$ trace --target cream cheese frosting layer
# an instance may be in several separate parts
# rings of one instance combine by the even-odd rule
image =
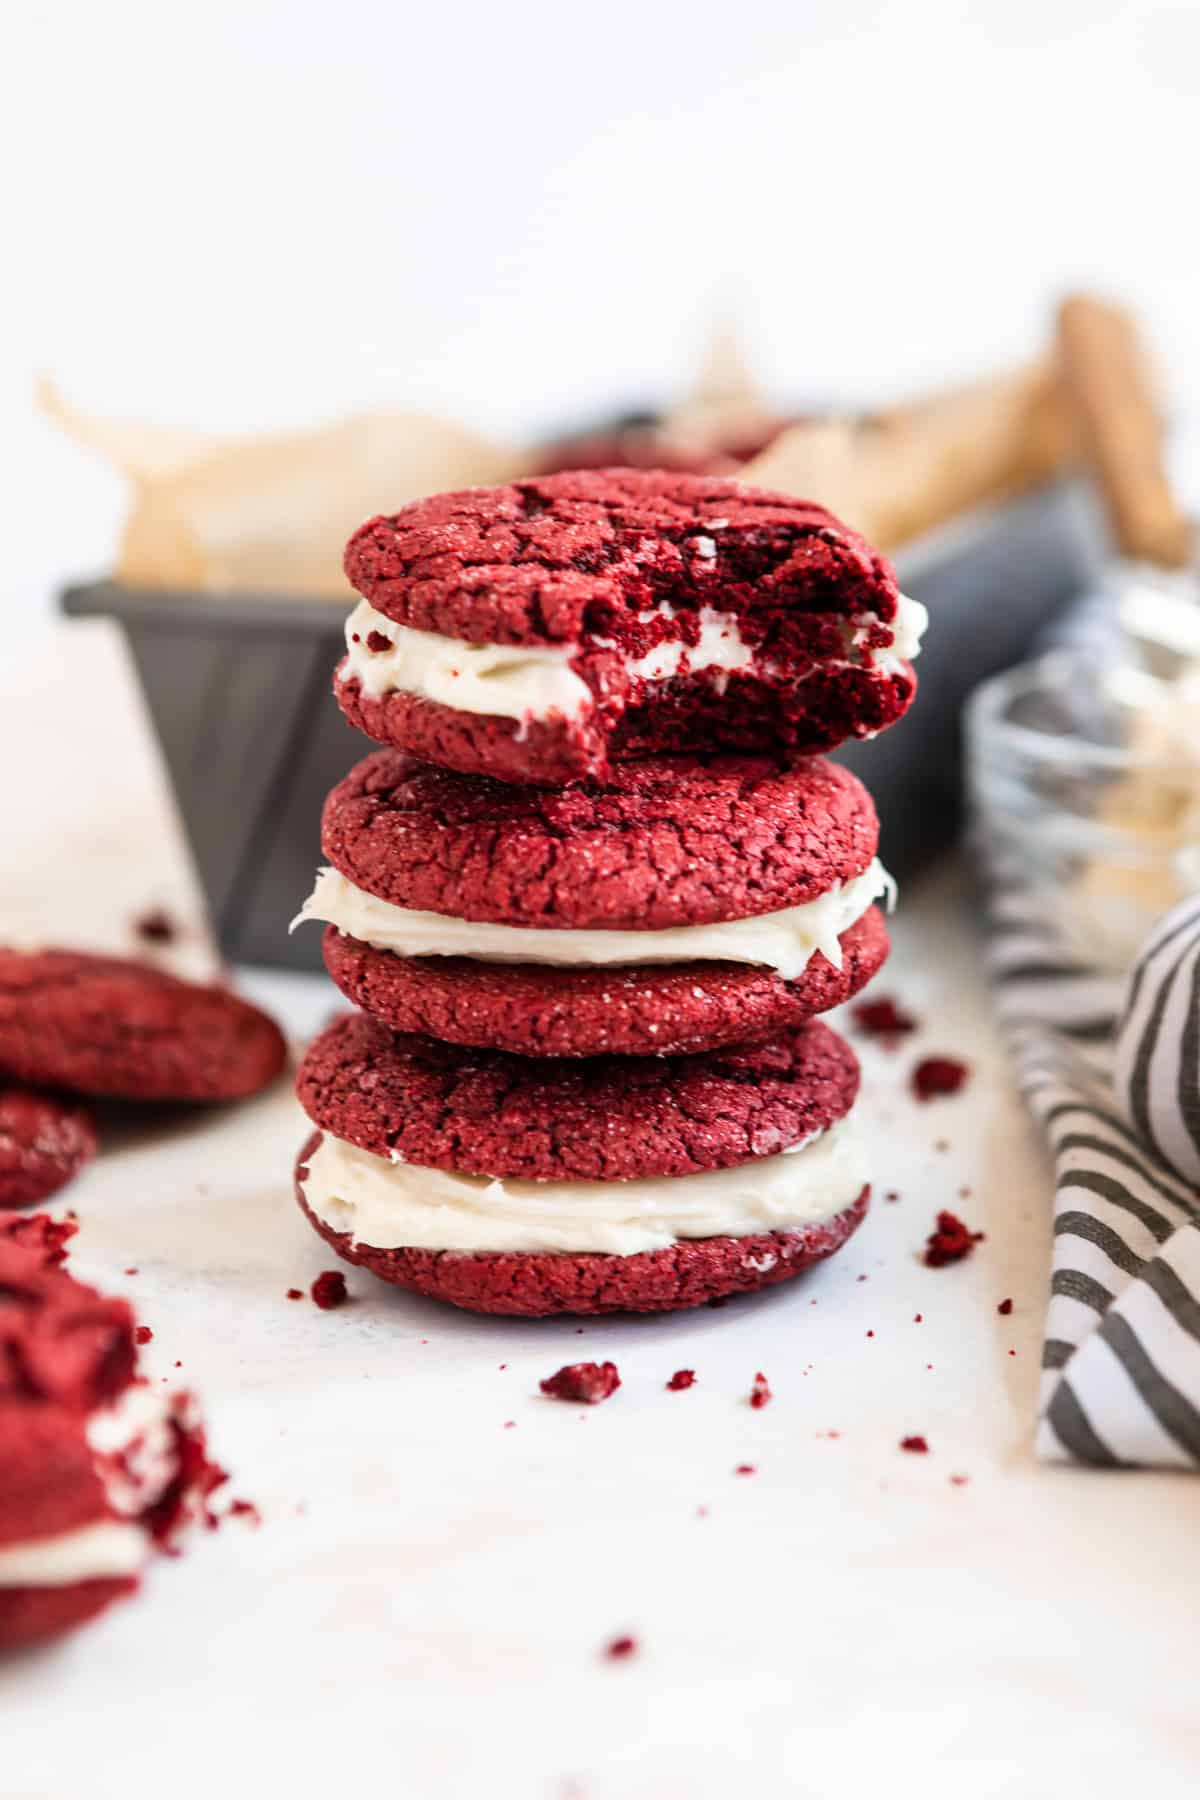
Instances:
[[[686,1176],[612,1182],[500,1180],[390,1161],[325,1134],[309,1160],[302,1186],[307,1206],[329,1228],[376,1249],[404,1248],[465,1253],[591,1253],[629,1255],[666,1248],[681,1240],[796,1230],[833,1217],[855,1202],[868,1178],[865,1153],[852,1124],[845,1120],[786,1151],[729,1168]]]
[[[359,889],[337,870],[326,867],[319,872],[314,890],[292,926],[311,920],[326,921],[360,942],[403,956],[456,956],[497,963],[622,966],[707,961],[728,961],[772,967],[786,980],[796,979],[818,951],[840,969],[840,936],[879,899],[894,900],[895,883],[876,858],[862,874],[803,905],[740,920],[656,930],[624,930],[529,928],[465,921],[442,914],[400,907]]]
[[[578,645],[507,645],[472,643],[400,625],[361,600],[347,620],[343,678],[357,680],[365,697],[375,698],[399,691],[467,713],[523,720],[578,716],[592,706],[592,691],[571,667]],[[679,674],[686,658],[687,672],[717,671],[717,677],[754,664],[754,648],[741,638],[736,615],[704,607],[699,614],[699,642],[691,646],[675,639],[658,645],[642,656],[623,659],[630,677],[644,681],[668,680]],[[890,675],[917,654],[928,615],[921,604],[901,595],[892,624],[893,643],[884,650],[870,650],[859,642],[878,621],[873,614],[855,624],[851,642],[875,668]],[[667,604],[637,615],[641,624],[675,616],[674,608]]]
[[[27,1540],[0,1547],[0,1587],[64,1586],[90,1580],[127,1578],[139,1574],[147,1553],[147,1537],[140,1527],[111,1519],[45,1538]]]

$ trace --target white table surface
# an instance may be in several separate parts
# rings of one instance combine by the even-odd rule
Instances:
[[[881,981],[926,1023],[898,1054],[863,1045],[862,1115],[874,1149],[878,1203],[846,1253],[799,1282],[713,1311],[600,1323],[487,1321],[404,1296],[350,1271],[354,1305],[330,1314],[284,1298],[333,1260],[294,1208],[289,1169],[305,1128],[286,1081],[251,1104],[123,1132],[60,1201],[81,1214],[75,1272],[131,1296],[155,1334],[145,1364],[201,1394],[217,1454],[264,1516],[259,1530],[237,1519],[152,1570],[141,1596],[62,1647],[0,1666],[0,1790],[8,1800],[98,1800],[140,1793],[326,1795],[368,1780],[373,1794],[603,1800],[751,1795],[1194,1795],[1198,1770],[1196,1516],[1200,1490],[1188,1477],[1039,1468],[1029,1453],[1048,1245],[1049,1167],[1013,1092],[991,1028],[972,904],[961,871],[949,868],[902,895],[892,963]],[[191,874],[119,644],[105,623],[27,626],[3,683],[4,847],[0,931],[129,949],[131,916],[158,903],[196,922],[178,961],[199,972],[210,959]],[[624,1386],[595,1410],[541,1399],[538,1378],[580,1357],[616,1360]],[[242,984],[304,1034],[333,1008],[329,984],[255,971]],[[932,1272],[918,1258],[936,1210],[947,1204],[988,1235],[969,1263]],[[919,1107],[905,1089],[917,1054],[965,1055],[974,1075],[963,1096]],[[640,1648],[627,1662],[605,1661],[605,1642],[630,1631]],[[760,1412],[745,1403],[759,1368],[776,1395]],[[670,1394],[663,1383],[681,1365],[697,1370],[694,1389]],[[928,1456],[900,1452],[907,1433],[927,1436]]]

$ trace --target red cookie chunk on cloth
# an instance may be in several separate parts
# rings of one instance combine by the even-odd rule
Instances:
[[[397,1285],[479,1311],[524,1315],[671,1310],[782,1281],[842,1246],[866,1213],[867,1191],[861,1152],[844,1122],[857,1092],[858,1066],[848,1046],[818,1022],[797,1027],[756,1046],[729,1048],[706,1057],[531,1059],[394,1034],[377,1021],[355,1015],[334,1023],[313,1042],[300,1068],[296,1091],[318,1130],[303,1147],[297,1166],[297,1196],[311,1223],[340,1255]]]
[[[617,766],[607,789],[588,785],[552,792],[452,774],[385,750],[363,760],[327,798],[322,845],[330,861],[301,917],[328,921],[323,948],[328,969],[346,997],[399,1030],[530,1056],[654,1055],[692,1053],[769,1036],[843,1002],[869,981],[886,958],[889,939],[879,906],[891,883],[875,857],[879,829],[870,796],[850,772],[816,758],[788,768],[765,757],[660,756]]]
[[[205,1508],[206,1497],[224,1476],[207,1457],[205,1438],[189,1396],[152,1390],[138,1375],[134,1315],[125,1300],[104,1298],[62,1269],[64,1227],[43,1217],[0,1212],[0,1652],[12,1651],[68,1632],[137,1589],[143,1566],[156,1546],[168,1546],[187,1523]]]
[[[86,1108],[60,1097],[25,1088],[0,1086],[0,1212],[41,1202],[59,1190],[96,1154],[97,1142],[93,1121]]]
[[[225,988],[185,982],[141,963],[61,949],[27,952],[0,947],[0,1076],[86,1095],[136,1101],[228,1101],[254,1094],[278,1075],[287,1056],[283,1037],[272,1019]]]
[[[892,566],[856,533],[818,505],[713,476],[611,469],[567,472],[503,487],[440,494],[365,523],[348,542],[344,569],[363,599],[347,623],[347,652],[335,675],[335,694],[349,721],[369,736],[445,768],[549,787],[585,778],[607,779],[613,762],[668,750],[705,749],[810,753],[889,727],[906,711],[917,686],[911,665],[924,621],[924,609],[900,596]]]

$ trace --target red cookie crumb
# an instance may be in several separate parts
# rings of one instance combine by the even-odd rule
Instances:
[[[1007,1298],[998,1303],[997,1311],[1000,1315],[1007,1316],[1011,1314],[1013,1310],[1013,1299]]]
[[[964,1084],[969,1072],[968,1065],[954,1058],[934,1056],[921,1060],[914,1069],[911,1080],[913,1091],[917,1099],[924,1102],[938,1096],[947,1096],[958,1092]]]
[[[683,1391],[694,1385],[696,1378],[694,1370],[688,1369],[680,1369],[674,1373],[665,1385],[668,1391]]]
[[[882,997],[856,1005],[852,1012],[853,1022],[864,1035],[881,1040],[885,1047],[894,1048],[898,1038],[917,1029],[919,1023],[913,1016],[906,1014],[892,998]]]
[[[563,1400],[596,1404],[610,1397],[622,1383],[615,1363],[582,1362],[564,1366],[552,1376],[539,1382],[541,1391],[550,1397]]]
[[[968,1476],[964,1474],[952,1474],[949,1478],[950,1484],[959,1487],[967,1485],[969,1480]]]
[[[134,922],[134,933],[145,942],[164,944],[174,942],[179,934],[179,929],[174,919],[163,907],[153,908],[138,916]]]
[[[373,630],[367,634],[366,643],[368,650],[375,654],[383,653],[394,648],[391,640],[385,634],[378,631]]]
[[[291,1301],[296,1301],[304,1299],[304,1293],[302,1289],[293,1287],[288,1289],[286,1293],[286,1298]]]
[[[740,1476],[747,1476],[755,1474],[757,1471],[756,1466],[747,1463],[743,1463],[736,1466],[734,1473]]]
[[[257,1506],[252,1502],[242,1498],[233,1498],[228,1508],[228,1515],[232,1517],[245,1517],[249,1523],[256,1527],[261,1526],[262,1519],[261,1514]]]
[[[311,1286],[311,1296],[316,1305],[323,1310],[331,1310],[341,1306],[349,1299],[344,1276],[340,1271],[324,1271],[314,1281]]]
[[[927,1239],[923,1260],[927,1266],[937,1268],[962,1260],[971,1254],[976,1244],[984,1240],[984,1233],[972,1231],[953,1213],[944,1210],[937,1213],[936,1228]]]
[[[912,1453],[926,1454],[930,1450],[925,1436],[918,1434],[914,1434],[904,1437],[900,1442],[901,1450]]]
[[[749,1405],[755,1409],[760,1409],[770,1402],[773,1396],[766,1376],[761,1371],[756,1373],[749,1397]]]
[[[143,1345],[152,1341],[154,1335],[152,1329],[148,1326],[144,1325],[140,1325],[135,1328],[134,1336],[135,1342],[139,1345]]]
[[[613,1660],[622,1660],[635,1654],[638,1648],[637,1640],[631,1635],[622,1635],[612,1640],[606,1647],[604,1653],[607,1658]]]

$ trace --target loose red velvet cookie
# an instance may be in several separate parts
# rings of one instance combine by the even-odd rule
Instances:
[[[848,770],[817,758],[788,768],[765,756],[658,756],[614,768],[611,784],[545,791],[455,775],[383,750],[366,758],[328,795],[322,815],[322,846],[329,860],[353,885],[396,906],[444,914],[456,919],[520,927],[648,931],[742,919],[809,903],[869,869],[878,844],[878,823],[868,792]]]
[[[339,1255],[393,1285],[476,1312],[526,1317],[682,1310],[736,1294],[757,1291],[793,1277],[840,1249],[864,1220],[870,1191],[865,1187],[851,1205],[829,1219],[790,1231],[679,1241],[668,1248],[625,1256],[602,1254],[473,1253],[373,1247],[331,1227],[306,1205],[303,1181],[307,1161],[321,1140],[318,1132],[305,1143],[297,1163],[296,1198],[311,1224]]]
[[[723,962],[580,968],[488,963],[465,957],[405,957],[374,948],[329,926],[324,934],[323,949],[328,972],[348,999],[397,1031],[424,1034],[456,1044],[498,1049],[529,1057],[631,1056],[691,1054],[766,1038],[843,1003],[871,980],[888,955],[888,935],[881,911],[874,905],[840,937],[840,968],[818,951],[800,976],[790,981],[761,966]]]
[[[41,1092],[17,1087],[0,1088],[0,1210],[25,1206],[43,1200],[65,1185],[96,1152],[97,1145],[93,1119],[84,1107]]]
[[[379,1157],[466,1174],[540,1181],[599,1181],[686,1176],[775,1155],[830,1127],[850,1110],[860,1075],[855,1054],[834,1032],[815,1022],[786,1031],[760,1045],[727,1048],[704,1057],[532,1059],[397,1034],[363,1015],[349,1015],[330,1024],[310,1045],[297,1076],[297,1094],[314,1125]]]
[[[204,1436],[187,1395],[164,1395],[138,1378],[134,1315],[125,1301],[101,1296],[62,1269],[63,1240],[72,1230],[43,1217],[0,1212],[0,1653],[27,1646],[73,1629],[137,1588],[142,1565],[156,1544],[168,1544],[222,1477],[206,1456]]]
[[[0,947],[0,1073],[23,1081],[90,1095],[145,1101],[220,1101],[240,1098],[258,1091],[278,1074],[287,1055],[281,1032],[270,1018],[226,989],[187,983],[140,963],[67,950],[27,952]]]
[[[347,653],[335,676],[335,693],[349,720],[372,737],[449,768],[548,787],[585,777],[606,779],[611,761],[688,748],[809,752],[879,731],[901,717],[916,690],[912,666],[924,614],[900,598],[892,566],[849,527],[813,503],[704,475],[609,469],[579,471],[431,497],[363,525],[346,546],[346,575],[364,597],[347,626]]]

